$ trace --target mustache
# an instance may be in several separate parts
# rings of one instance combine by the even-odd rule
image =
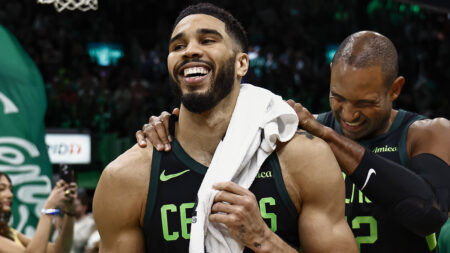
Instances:
[[[202,60],[198,58],[193,58],[191,59],[187,59],[183,60],[180,64],[176,66],[173,73],[176,80],[178,81],[178,77],[179,69],[183,67],[185,65],[189,63],[195,62],[199,63],[203,63],[207,65],[208,65],[211,70],[211,72],[214,68],[214,64],[213,64],[210,62],[203,60]]]

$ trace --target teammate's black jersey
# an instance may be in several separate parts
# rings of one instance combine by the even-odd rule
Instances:
[[[188,252],[192,214],[197,192],[208,168],[195,161],[184,151],[178,142],[174,139],[171,152],[162,152],[154,151],[151,170],[150,183],[147,200],[144,231],[146,252]],[[260,169],[258,175],[249,189],[254,193],[259,204],[261,215],[268,226],[284,240],[295,248],[299,248],[298,231],[298,213],[288,194],[283,181],[277,156],[274,152],[267,159]],[[243,252],[252,252],[248,248]]]
[[[404,227],[391,216],[389,216],[389,211],[371,202],[349,178],[345,178],[346,188],[346,214],[347,220],[354,234],[361,253],[393,253],[436,252],[436,234],[429,235],[425,238],[418,236]],[[423,116],[400,109],[392,125],[387,133],[373,139],[360,141],[359,143],[375,153],[404,166],[407,167],[409,160],[406,147],[406,139],[409,126],[414,122],[424,118]],[[339,124],[330,111],[319,115],[318,120],[323,124],[332,128],[342,135],[342,132]]]

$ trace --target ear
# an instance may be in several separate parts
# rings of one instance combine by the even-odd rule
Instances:
[[[390,100],[393,101],[397,99],[401,92],[403,86],[405,82],[405,78],[402,76],[400,76],[396,78],[392,84],[390,89],[389,92]]]
[[[248,70],[249,64],[249,58],[247,54],[245,53],[237,53],[236,58],[235,65],[236,71],[236,75],[241,78],[245,76]]]

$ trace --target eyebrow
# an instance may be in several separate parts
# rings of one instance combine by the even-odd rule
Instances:
[[[223,39],[223,37],[221,33],[220,33],[216,30],[212,29],[202,28],[203,29],[199,29],[195,32],[198,34],[212,34],[216,35],[222,39]],[[170,44],[179,39],[185,35],[186,34],[182,32],[180,33],[179,33],[170,39],[169,44]]]
[[[377,100],[367,99],[359,99],[361,100],[351,101],[354,103],[375,103],[376,101]],[[341,99],[348,100],[348,99],[332,91],[330,91],[330,95],[336,97],[337,97]]]
[[[0,183],[0,187],[10,187],[11,185],[10,184]]]
[[[170,39],[169,44],[170,44],[174,43],[172,42],[175,41],[184,36],[184,35],[183,31],[182,33],[179,33]]]
[[[222,39],[223,39],[222,33],[221,35],[217,30],[212,29],[208,29],[204,28],[202,29],[198,29],[197,32],[199,34],[212,34],[216,35]]]
[[[333,96],[340,97],[341,98],[345,98],[341,96],[341,95],[330,90],[330,95]]]

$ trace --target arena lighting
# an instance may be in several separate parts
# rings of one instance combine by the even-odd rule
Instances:
[[[118,60],[124,56],[124,53],[121,45],[117,43],[95,42],[91,42],[87,44],[87,51],[92,61],[96,62],[100,66],[107,66],[116,65]]]
[[[328,64],[332,61],[335,54],[339,46],[338,44],[329,44],[326,46],[325,53],[325,57]]]
[[[395,1],[418,5],[423,8],[426,8],[434,11],[441,12],[450,13],[450,1],[446,0],[395,0]]]
[[[91,163],[91,137],[89,132],[87,131],[80,132],[76,130],[68,129],[47,129],[45,137],[45,141],[47,146],[49,157],[52,164],[87,164]]]

